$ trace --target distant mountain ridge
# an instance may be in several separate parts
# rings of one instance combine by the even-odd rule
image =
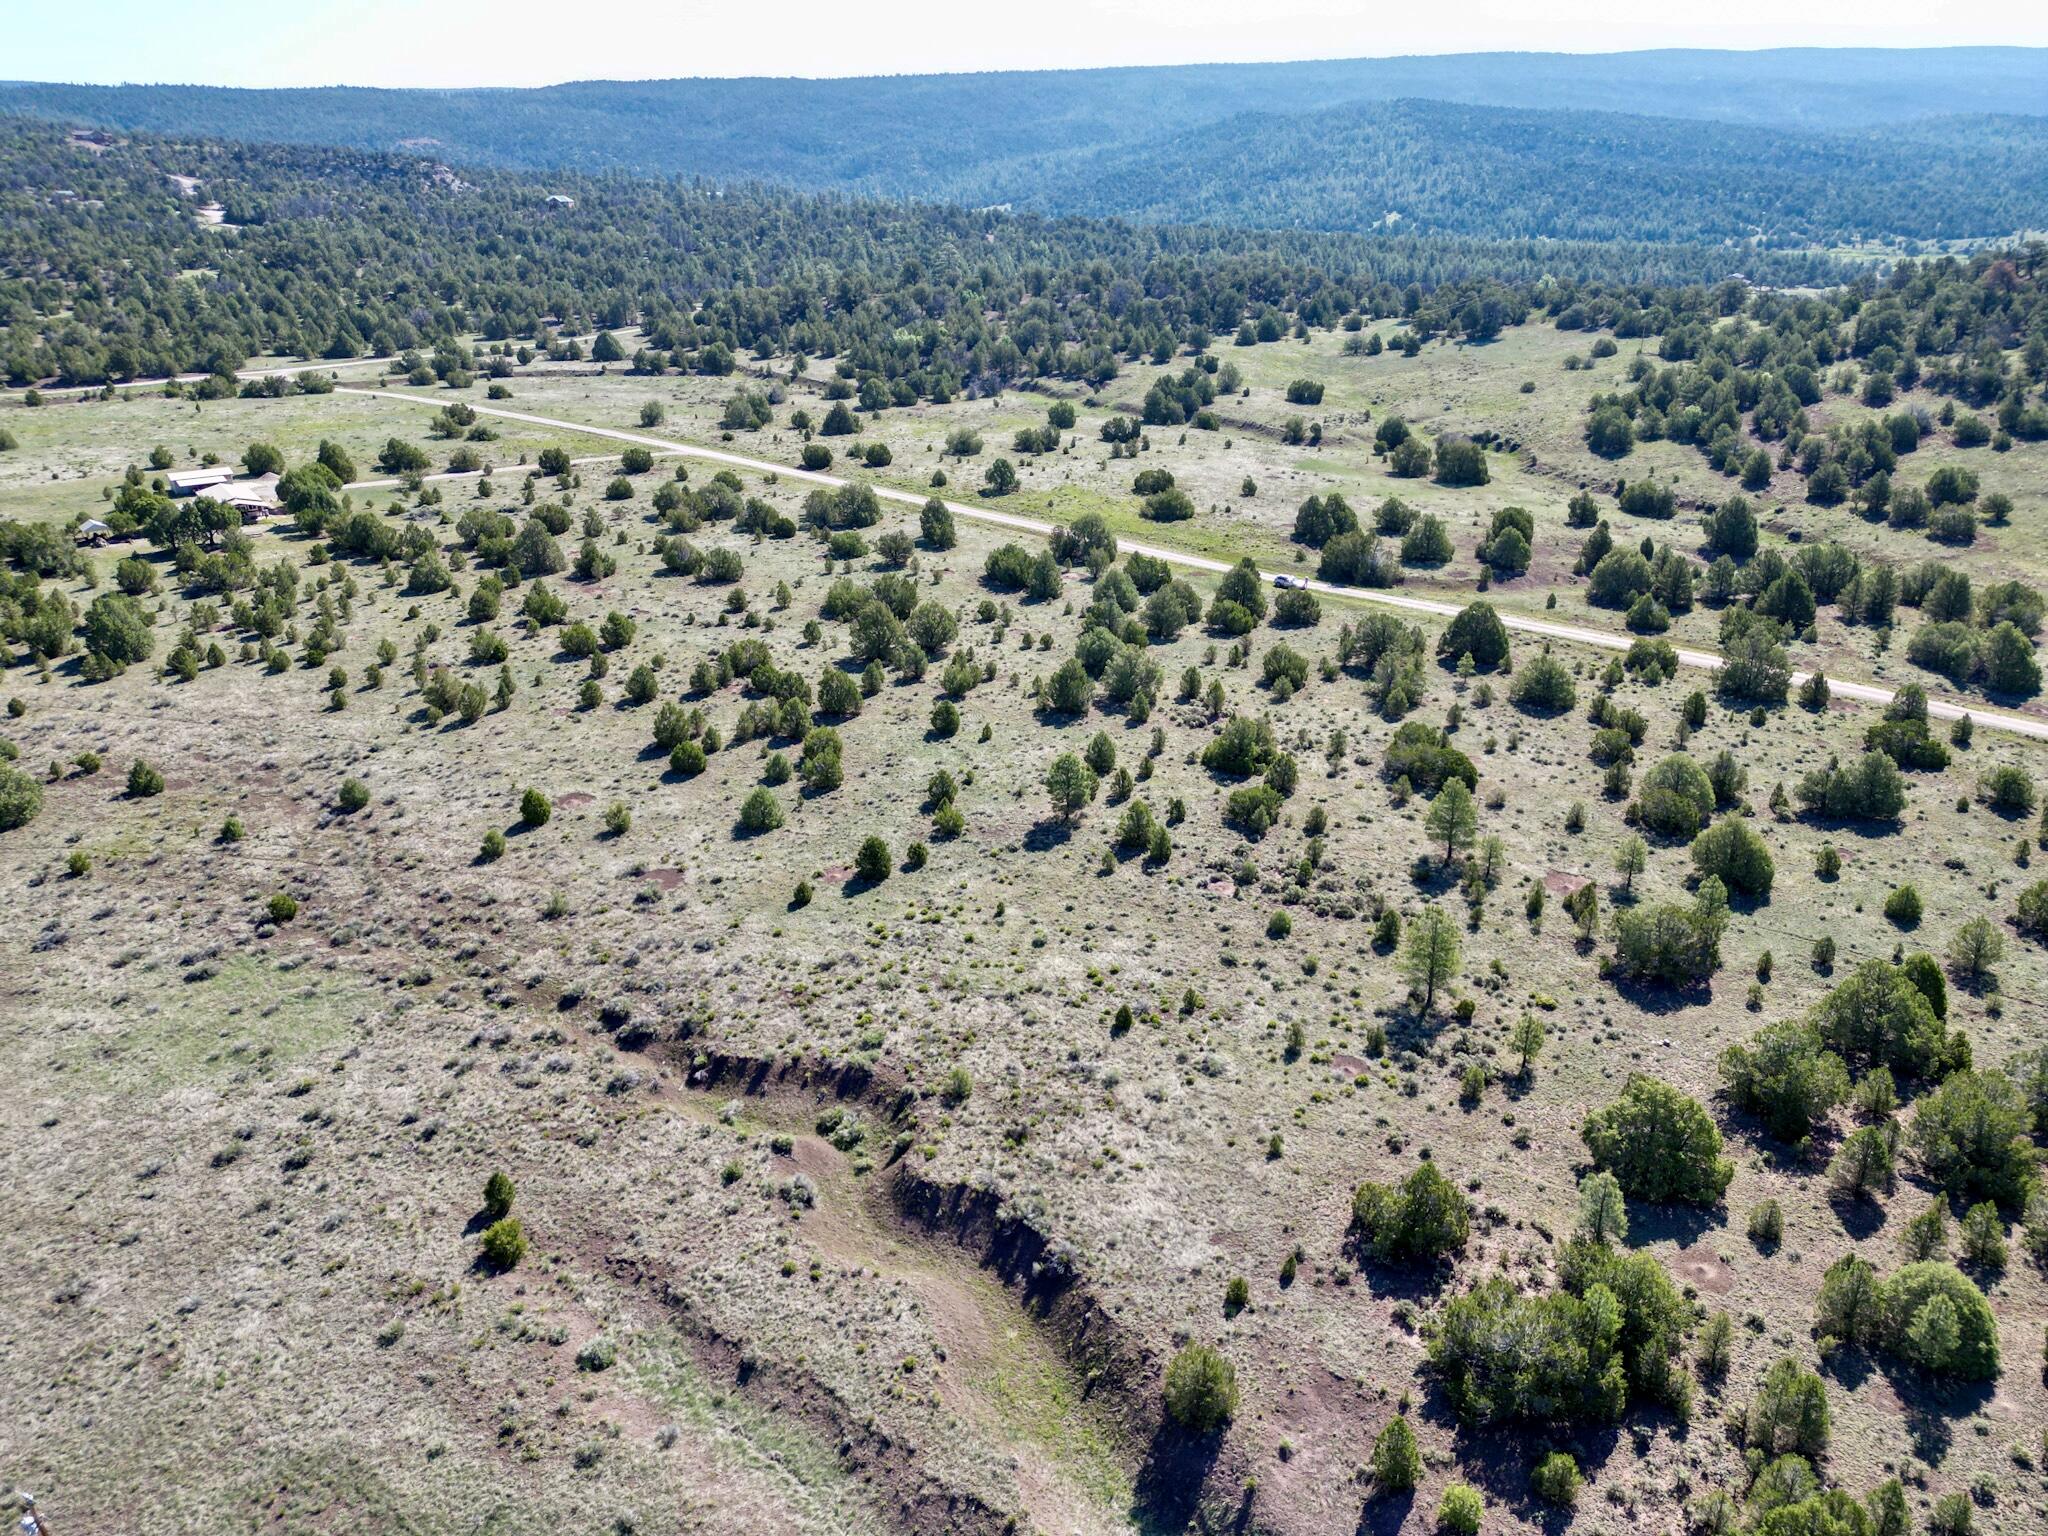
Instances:
[[[1758,229],[1780,239],[1988,237],[2045,224],[2040,124],[2048,113],[2048,49],[1960,48],[1928,50],[1661,51],[1592,55],[1484,53],[1380,59],[842,79],[587,81],[533,89],[389,90],[346,87],[265,91],[199,86],[0,83],[0,111],[138,132],[430,153],[448,161],[536,171],[620,172],[1161,220],[1204,219],[1255,227],[1374,228],[1391,211],[1410,229],[1511,236],[1739,241]]]
[[[1288,115],[1248,114],[1139,147],[1095,152],[1052,175],[990,185],[989,195],[1061,213],[1256,227],[1469,234],[1498,238],[1652,239],[1714,243],[1758,239],[1777,245],[1835,244],[1890,237],[1936,240],[2006,235],[2048,220],[2048,117],[1953,116],[1834,134],[1595,111],[1508,109],[1405,99]]]

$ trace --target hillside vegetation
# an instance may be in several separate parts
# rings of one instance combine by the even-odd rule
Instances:
[[[830,80],[592,81],[526,90],[239,90],[194,86],[0,85],[0,109],[129,131],[416,151],[460,163],[597,174],[614,171],[977,203],[1016,201],[1057,213],[1124,214],[1322,228],[1369,228],[1392,208],[1428,227],[1502,238],[1539,233],[1652,240],[1815,232],[1922,238],[2007,235],[2031,222],[2008,216],[2040,157],[1995,122],[1953,124],[1933,135],[1900,130],[1927,118],[2040,113],[2048,96],[2048,52],[1996,49],[1672,51],[1601,55],[1460,54],[1396,59]],[[1455,133],[1475,135],[1476,165],[1443,151]],[[2021,182],[2003,197],[1984,176],[1996,170]],[[1247,197],[1241,172],[1279,183]],[[1519,109],[1528,115],[1450,112],[1445,106]],[[1599,123],[1590,112],[1667,120]],[[1149,183],[1163,172],[1173,189],[1162,199]],[[1596,214],[1576,229],[1552,224]]]
[[[1940,117],[1848,134],[1583,111],[1542,111],[1406,102],[1236,117],[1134,147],[1123,146],[1051,174],[991,184],[1022,203],[1051,211],[1281,228],[1410,230],[1502,238],[1760,242],[1782,246],[2002,235],[2034,227],[2048,203],[2048,118]]]

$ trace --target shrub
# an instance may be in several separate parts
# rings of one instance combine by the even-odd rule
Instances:
[[[1588,1116],[1581,1134],[1596,1163],[1614,1173],[1627,1195],[1654,1203],[1679,1202],[1708,1205],[1717,1204],[1733,1174],[1732,1163],[1723,1157],[1720,1133],[1698,1101],[1654,1077],[1632,1074],[1619,1098],[1605,1108]]]
[[[1309,627],[1319,622],[1321,611],[1320,601],[1313,593],[1296,589],[1291,589],[1278,594],[1274,604],[1274,622],[1278,625],[1292,627]]]
[[[488,1221],[495,1223],[509,1215],[515,1198],[515,1187],[510,1177],[502,1171],[494,1171],[487,1179],[484,1186],[482,1210]]]
[[[1989,808],[2003,816],[2014,817],[2031,814],[2036,805],[2036,791],[2031,775],[2016,765],[2007,764],[1995,767],[1982,776],[1979,787],[1980,797]]]
[[[1317,569],[1317,577],[1326,582],[1371,588],[1388,587],[1400,583],[1401,575],[1399,565],[1383,551],[1377,535],[1358,530],[1334,535],[1323,548]]]
[[[1226,823],[1238,828],[1253,838],[1261,837],[1276,821],[1284,801],[1278,791],[1268,784],[1257,784],[1233,790],[1226,800],[1224,815]]]
[[[1921,1102],[1909,1132],[1918,1159],[1930,1177],[1952,1195],[1967,1201],[1990,1199],[2006,1210],[2022,1211],[2037,1184],[2030,1140],[2032,1113],[2018,1086],[2001,1071],[1956,1071]]]
[[[1884,821],[1895,820],[1906,804],[1904,780],[1891,757],[1880,751],[1867,752],[1846,768],[1837,764],[1808,773],[1801,781],[1795,793],[1801,804],[1815,814],[1834,819]]]
[[[1774,864],[1764,840],[1745,822],[1735,817],[1726,817],[1700,833],[1691,846],[1692,861],[1701,876],[1718,877],[1729,890],[1760,897],[1769,896],[1774,879]]]
[[[1614,963],[1623,976],[1676,988],[1706,980],[1720,965],[1720,942],[1727,922],[1726,893],[1718,878],[1710,876],[1703,881],[1692,905],[1664,904],[1621,910],[1616,917]]]
[[[1269,687],[1284,681],[1290,693],[1297,691],[1306,684],[1309,670],[1308,660],[1286,644],[1279,644],[1267,652],[1262,663],[1262,680]]]
[[[280,892],[272,895],[266,903],[266,912],[271,922],[280,925],[289,922],[298,914],[299,906],[297,900],[287,893]]]
[[[1928,1518],[1928,1530],[1931,1536],[1973,1536],[1974,1528],[1973,1506],[1968,1494],[1958,1491],[1939,1496]]]
[[[1927,992],[1916,984],[1914,972],[1878,958],[1864,963],[1829,992],[1814,1009],[1813,1020],[1824,1044],[1858,1073],[1880,1066],[1901,1077],[1933,1079],[1969,1062],[1968,1040],[1959,1032],[1948,1032]]]
[[[1184,1428],[1198,1435],[1206,1435],[1233,1417],[1238,1407],[1238,1389],[1233,1366],[1212,1347],[1190,1343],[1178,1352],[1167,1368],[1164,1386],[1165,1407],[1170,1416]]]
[[[340,787],[337,797],[337,804],[342,811],[352,813],[360,810],[368,804],[370,797],[369,789],[359,780],[351,777],[345,779]]]
[[[1781,1206],[1775,1199],[1765,1199],[1749,1212],[1746,1228],[1749,1239],[1760,1248],[1775,1248],[1783,1239],[1783,1215]]]
[[[1407,721],[1397,729],[1385,752],[1382,767],[1383,775],[1390,781],[1406,777],[1414,791],[1434,797],[1449,777],[1461,778],[1469,789],[1476,788],[1478,772],[1468,756],[1450,745],[1443,730],[1422,721]]]
[[[1999,1345],[1996,1321],[1980,1289],[1952,1265],[1938,1260],[1906,1264],[1878,1288],[1876,1334],[1871,1342],[1932,1374],[1966,1380],[1991,1380],[1999,1372]]]
[[[855,870],[860,879],[871,884],[878,883],[886,879],[891,872],[892,858],[887,844],[878,836],[868,836],[860,845],[855,856]]]
[[[1478,1490],[1463,1482],[1455,1482],[1446,1487],[1436,1513],[1436,1528],[1455,1536],[1477,1536],[1483,1522],[1484,1502]]]
[[[1721,1055],[1720,1070],[1734,1104],[1762,1120],[1771,1134],[1781,1140],[1798,1142],[1809,1135],[1815,1123],[1848,1095],[1848,1075],[1840,1058],[1824,1048],[1818,1033],[1811,1025],[1789,1020],[1767,1026],[1746,1045],[1731,1046]]]
[[[1920,922],[1923,914],[1923,902],[1916,888],[1909,882],[1896,888],[1887,895],[1883,905],[1883,913],[1887,920],[1902,928],[1912,928]]]
[[[488,1266],[501,1272],[515,1268],[526,1255],[528,1244],[519,1218],[507,1216],[492,1223],[484,1231],[481,1242],[482,1258]]]
[[[1710,778],[1699,766],[1680,753],[1662,759],[1643,776],[1638,785],[1638,816],[1643,825],[1665,836],[1675,838],[1693,838],[1714,813],[1716,799]]]
[[[1404,1415],[1397,1415],[1385,1425],[1376,1438],[1371,1457],[1371,1469],[1375,1486],[1383,1492],[1402,1492],[1412,1490],[1421,1475],[1421,1458],[1413,1431]]]
[[[1823,1380],[1787,1356],[1771,1366],[1743,1418],[1744,1446],[1774,1456],[1789,1453],[1816,1459],[1826,1453],[1831,1435],[1830,1414]]]
[[[1196,509],[1195,504],[1186,492],[1176,487],[1170,487],[1146,497],[1140,508],[1140,515],[1149,520],[1167,522],[1186,520],[1194,516]]]
[[[1509,690],[1510,700],[1525,711],[1541,714],[1555,714],[1570,710],[1576,704],[1576,689],[1568,669],[1546,649],[1523,666],[1516,674]]]
[[[1455,664],[1464,655],[1471,655],[1476,670],[1490,671],[1510,659],[1510,643],[1507,630],[1493,607],[1486,602],[1475,602],[1460,612],[1443,631],[1436,646],[1437,656]]]
[[[546,824],[552,817],[552,805],[547,795],[536,787],[529,787],[522,794],[519,807],[521,825],[536,828]]]
[[[1424,1162],[1396,1187],[1371,1182],[1360,1184],[1354,1194],[1352,1225],[1372,1254],[1382,1262],[1432,1262],[1464,1248],[1469,1232],[1470,1206],[1462,1193],[1430,1162]]]
[[[161,794],[166,786],[163,775],[145,760],[138,757],[131,765],[126,786],[128,795],[133,798],[148,798]]]
[[[43,797],[42,786],[34,777],[4,762],[0,762],[0,831],[14,830],[27,825],[40,813]]]
[[[1469,1430],[1526,1419],[1564,1424],[1609,1423],[1618,1421],[1627,1403],[1627,1379],[1617,1343],[1612,1304],[1600,1310],[1568,1291],[1526,1297],[1512,1281],[1495,1275],[1447,1303],[1428,1342],[1429,1359],[1452,1412]]]
[[[1581,1487],[1581,1475],[1574,1459],[1569,1453],[1559,1451],[1546,1454],[1537,1465],[1531,1476],[1531,1488],[1536,1497],[1546,1503],[1558,1507],[1568,1507],[1575,1504]]]
[[[2019,929],[2038,938],[2048,937],[2048,880],[2034,882],[2022,891],[2017,900],[2014,922]],[[4,811],[0,811],[0,827],[7,826]],[[4,791],[0,791],[0,802],[4,802]]]

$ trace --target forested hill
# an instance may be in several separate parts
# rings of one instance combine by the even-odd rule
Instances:
[[[1058,178],[1062,160],[1188,134],[1245,114],[1285,115],[1408,98],[1548,110],[1597,110],[1844,132],[1948,114],[2038,114],[2048,109],[2048,49],[1665,51],[1607,55],[1481,54],[1290,63],[824,80],[686,80],[578,83],[531,90],[234,90],[192,86],[95,87],[0,83],[0,109],[128,130],[382,150],[417,145],[451,161],[540,169],[599,169],[954,199],[1043,170]]]
[[[1830,244],[1877,238],[1945,239],[2007,234],[2048,223],[2048,117],[1945,117],[1839,135],[1588,111],[1537,111],[1402,100],[1291,115],[1248,114],[1134,149],[1098,153],[1054,176],[1026,178],[990,189],[1024,204],[1064,212],[1277,228],[1402,229],[1504,238],[1551,237],[1708,241],[1761,239],[1775,245]]]
[[[1818,254],[1616,242],[1507,242],[1058,219],[744,185],[716,189],[650,178],[447,168],[421,156],[129,136],[114,145],[88,145],[49,125],[0,117],[0,374],[17,385],[52,378],[73,384],[238,365],[258,353],[345,358],[471,335],[532,336],[548,316],[572,334],[640,321],[666,350],[722,359],[747,348],[889,358],[933,389],[1043,374],[1113,377],[1119,357],[1168,359],[1193,337],[1235,330],[1243,319],[1287,312],[1323,326],[1360,307],[1408,316],[1419,331],[1516,313],[1520,285],[1715,284],[1739,265],[1757,280],[1791,286],[1839,279],[1845,268]],[[225,223],[207,224],[173,178],[190,178],[223,208]]]

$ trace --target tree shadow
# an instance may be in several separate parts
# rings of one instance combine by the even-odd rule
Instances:
[[[1699,981],[1683,984],[1673,984],[1659,981],[1617,977],[1613,983],[1617,992],[1639,1011],[1659,1017],[1676,1014],[1686,1009],[1706,1005],[1712,1001],[1711,981]]]
[[[1024,836],[1023,845],[1028,852],[1043,852],[1065,846],[1073,837],[1074,827],[1073,823],[1056,820],[1041,820],[1034,823]]]
[[[1831,1197],[1829,1203],[1846,1235],[1856,1241],[1864,1241],[1880,1232],[1887,1223],[1887,1213],[1883,1204],[1875,1199],[1860,1199],[1839,1195]]]
[[[1377,1299],[1428,1303],[1437,1296],[1455,1271],[1452,1262],[1418,1263],[1381,1260],[1374,1256],[1364,1235],[1354,1228],[1346,1232],[1341,1249],[1354,1264],[1369,1293]]]
[[[1700,1207],[1682,1204],[1654,1204],[1639,1202],[1631,1198],[1626,1201],[1631,1246],[1641,1246],[1666,1240],[1682,1247],[1693,1246],[1709,1233],[1726,1229],[1729,1223],[1724,1206]]]
[[[1131,1513],[1141,1531],[1162,1533],[1187,1531],[1201,1509],[1203,1489],[1219,1455],[1224,1436],[1221,1429],[1197,1437],[1168,1419],[1163,1421],[1149,1444],[1135,1482]]]
[[[1363,1502],[1353,1536],[1398,1536],[1405,1526],[1416,1500],[1412,1489],[1370,1496]]]
[[[1424,1012],[1419,1001],[1412,994],[1403,1001],[1398,1012],[1391,1019],[1387,1038],[1390,1050],[1422,1051],[1433,1045],[1451,1020],[1449,1015],[1434,1008]]]
[[[1545,1504],[1534,1497],[1529,1484],[1532,1470],[1545,1454],[1561,1450],[1571,1454],[1582,1470],[1604,1465],[1620,1443],[1626,1425],[1576,1426],[1561,1423],[1550,1426],[1527,1424],[1491,1426],[1484,1430],[1456,1429],[1459,1477],[1482,1491],[1488,1500],[1552,1532],[1569,1525],[1574,1511]],[[1637,1437],[1644,1435],[1643,1422],[1661,1417],[1655,1410],[1634,1409],[1627,1415]]]
[[[1903,1416],[1914,1455],[1931,1466],[1941,1466],[1953,1444],[1956,1421],[1972,1417],[1989,1403],[1994,1393],[1995,1382],[1945,1383],[1927,1380],[1902,1363],[1884,1362],[1880,1365],[1903,1406]]]
[[[1808,810],[1797,819],[1819,831],[1831,833],[1853,835],[1866,841],[1871,841],[1900,834],[1904,828],[1898,820],[1882,821],[1830,817]]]
[[[1432,898],[1444,896],[1460,885],[1461,881],[1453,866],[1445,862],[1439,855],[1440,850],[1432,850],[1426,859],[1419,858],[1412,863],[1409,870],[1409,881],[1418,894]]]
[[[1859,1347],[1845,1346],[1830,1351],[1821,1361],[1819,1367],[1820,1374],[1838,1383],[1846,1390],[1854,1391],[1877,1373],[1877,1365],[1869,1353]]]
[[[1839,1131],[1826,1119],[1815,1120],[1805,1141],[1789,1141],[1774,1133],[1762,1118],[1751,1111],[1729,1103],[1727,1093],[1715,1096],[1731,1134],[1738,1133],[1774,1167],[1798,1176],[1809,1177],[1825,1170],[1840,1139]]]

